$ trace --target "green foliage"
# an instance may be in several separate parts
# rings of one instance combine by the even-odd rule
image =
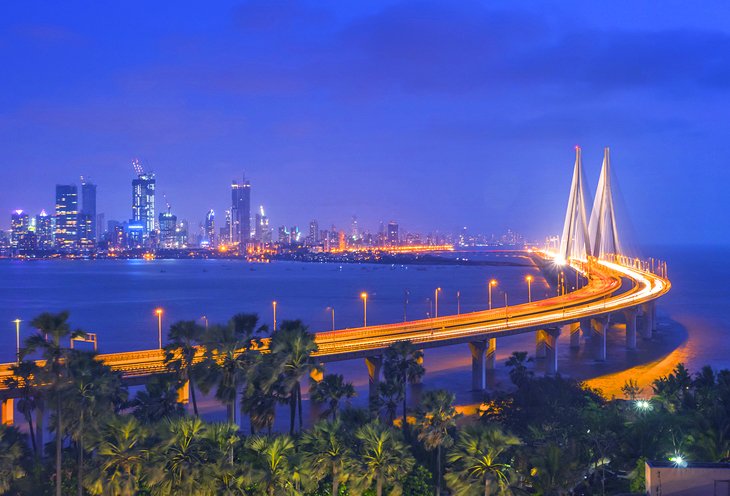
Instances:
[[[433,485],[433,478],[430,472],[424,467],[418,464],[408,476],[403,483],[403,494],[409,496],[432,496],[434,490]]]

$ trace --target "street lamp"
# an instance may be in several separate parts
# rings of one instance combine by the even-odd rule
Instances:
[[[526,279],[528,286],[528,303],[532,302],[531,301],[531,284],[533,280],[533,276],[532,275],[528,275],[527,274]]]
[[[489,310],[493,309],[492,308],[492,287],[496,286],[497,285],[497,281],[495,279],[491,279],[488,284],[488,302]]]
[[[204,321],[204,325],[207,332],[209,325],[207,316],[203,315],[200,319]]]
[[[273,330],[276,331],[277,329],[277,301],[272,301],[273,317]]]
[[[20,327],[21,319],[17,318],[13,321],[15,323],[16,333],[16,352],[17,362],[20,363],[20,344],[19,331]]]
[[[367,327],[367,303],[368,295],[366,292],[362,292],[360,296],[363,301],[363,309],[364,313],[363,316],[363,320],[364,324],[363,327]]]
[[[331,318],[332,324],[331,328],[334,333],[335,329],[335,311],[334,307],[328,307],[325,309],[331,311]]]
[[[456,296],[457,300],[457,315],[460,315],[460,291],[457,290]]]
[[[434,293],[435,295],[435,308],[434,317],[438,318],[438,298],[440,291],[441,293],[441,288],[439,287],[438,289],[437,287]]]
[[[155,315],[157,316],[158,320],[158,345],[159,349],[162,349],[162,321],[163,309],[158,307],[155,311]]]

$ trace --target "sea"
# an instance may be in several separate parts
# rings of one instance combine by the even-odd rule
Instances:
[[[531,296],[534,300],[556,294],[530,259],[516,252],[451,252],[448,257],[469,261],[463,264],[425,265],[404,265],[288,262],[252,263],[236,260],[0,260],[0,362],[14,362],[16,348],[15,319],[21,319],[20,341],[34,333],[29,321],[42,312],[69,311],[72,328],[97,334],[99,353],[157,348],[158,322],[155,309],[162,309],[163,334],[175,320],[197,320],[201,325],[226,322],[236,312],[257,313],[261,324],[273,328],[273,301],[277,301],[277,322],[299,318],[313,331],[331,331],[333,308],[336,329],[362,326],[364,315],[361,293],[367,292],[367,325],[423,318],[435,314],[435,293],[438,287],[438,315],[486,309],[488,304],[487,280],[496,279],[499,285],[491,291],[494,308],[528,301],[527,275],[532,275]],[[653,340],[640,342],[638,351],[628,352],[623,344],[624,330],[618,323],[609,334],[608,360],[597,363],[587,338],[578,351],[569,349],[566,335],[559,340],[559,367],[562,374],[575,377],[603,390],[607,396],[619,395],[624,379],[637,377],[648,392],[653,379],[668,372],[681,361],[694,371],[707,364],[717,368],[730,368],[730,248],[667,246],[651,248],[651,256],[667,260],[672,289],[658,304],[659,329]],[[471,391],[471,358],[466,344],[426,350],[423,389],[444,388],[452,390],[463,405],[478,403],[481,394]],[[509,385],[504,362],[513,351],[535,352],[534,335],[529,334],[498,339],[497,368],[490,380],[491,389]],[[341,373],[357,387],[356,407],[366,404],[368,378],[365,364],[355,360],[328,364],[327,371]],[[203,399],[202,412],[214,420],[224,417],[223,409],[210,398]],[[544,366],[537,359],[529,365],[539,374]]]

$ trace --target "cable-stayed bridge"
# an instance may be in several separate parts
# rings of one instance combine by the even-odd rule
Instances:
[[[620,321],[626,323],[626,348],[635,349],[638,337],[650,339],[656,327],[655,301],[670,290],[666,264],[652,259],[645,261],[622,254],[611,189],[609,151],[605,150],[599,184],[589,218],[586,209],[585,187],[580,148],[576,148],[576,157],[559,253],[533,251],[528,253],[545,271],[557,274],[572,271],[586,283],[572,292],[562,291],[559,296],[523,304],[470,313],[388,324],[314,333],[319,348],[315,355],[322,363],[343,360],[364,359],[369,374],[371,395],[375,395],[380,377],[383,351],[394,342],[408,340],[423,349],[467,343],[472,363],[472,387],[476,390],[485,389],[487,371],[494,368],[498,338],[515,334],[535,333],[535,357],[544,358],[546,374],[558,372],[558,338],[562,332],[570,335],[570,347],[580,347],[580,334],[591,336],[597,361],[606,361],[606,336],[611,322]],[[162,349],[103,354],[98,358],[120,373],[129,384],[140,384],[153,375],[167,372]],[[2,402],[2,422],[12,423],[14,415],[13,392],[5,387],[3,379],[12,376],[12,363],[0,364],[0,398]],[[189,387],[186,383],[180,390],[180,401],[187,401]],[[268,339],[262,339],[259,348],[263,352],[268,352]],[[205,351],[201,349],[199,355],[201,360]]]

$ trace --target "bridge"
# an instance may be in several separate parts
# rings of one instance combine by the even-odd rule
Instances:
[[[622,255],[611,191],[609,151],[605,149],[599,184],[590,218],[587,217],[580,148],[576,148],[574,171],[559,252],[529,251],[528,255],[547,272],[559,273],[572,270],[586,281],[583,286],[555,297],[522,304],[482,311],[396,323],[314,333],[319,350],[313,354],[320,363],[358,359],[364,360],[368,370],[371,397],[376,394],[381,373],[382,355],[385,349],[394,342],[408,340],[421,349],[461,344],[467,344],[472,358],[472,389],[477,390],[485,389],[487,371],[494,368],[498,338],[515,334],[535,333],[536,357],[545,358],[547,375],[558,372],[558,338],[561,332],[570,335],[570,347],[579,347],[581,333],[592,337],[597,361],[606,361],[606,336],[612,321],[623,321],[626,325],[626,348],[635,350],[638,336],[649,340],[656,328],[655,301],[671,289],[666,264],[652,259],[646,261]],[[167,372],[162,349],[102,354],[97,357],[113,369],[121,372],[125,382],[138,385],[151,376]],[[12,375],[12,363],[0,364],[0,397],[2,401],[2,422],[13,423],[13,394],[4,385],[4,380]],[[189,385],[180,389],[180,401],[187,401]],[[267,352],[269,342],[268,338],[261,340],[260,351]],[[199,350],[199,359],[203,358],[204,350]]]

